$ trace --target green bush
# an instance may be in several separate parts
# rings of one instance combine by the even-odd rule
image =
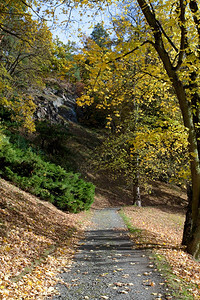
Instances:
[[[33,152],[31,148],[24,150],[18,148],[7,141],[3,146],[0,153],[0,162],[1,168],[0,172],[3,177],[12,181],[20,187],[41,198],[49,201],[59,208],[65,210],[76,213],[82,210],[87,210],[93,204],[95,187],[92,183],[86,182],[80,178],[80,174],[69,173],[64,169],[57,165],[44,161],[42,157]]]

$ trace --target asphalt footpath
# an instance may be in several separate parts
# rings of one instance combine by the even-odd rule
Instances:
[[[85,233],[85,239],[81,240],[71,268],[66,272],[59,275],[62,279],[63,283],[56,286],[60,294],[47,299],[59,300],[57,299],[74,300],[99,300],[103,299],[122,300],[130,299],[135,300],[174,299],[171,296],[162,276],[158,272],[152,261],[150,252],[134,249],[134,243],[130,240],[127,228],[119,214],[117,209],[112,208],[110,209],[95,210],[92,220],[92,224]]]

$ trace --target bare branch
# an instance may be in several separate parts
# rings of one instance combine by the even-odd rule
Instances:
[[[178,51],[178,50],[174,43],[173,42],[166,33],[163,28],[160,22],[157,20],[157,22],[163,34],[174,49],[177,53]]]
[[[28,68],[24,68],[15,72],[14,76],[16,76],[23,72],[27,71],[31,71],[29,70],[34,71],[38,73],[41,73],[42,75],[42,71],[38,69],[30,67],[26,67]]]
[[[5,27],[4,25],[0,23],[0,28],[2,31],[7,33],[13,36],[14,36],[19,39],[29,44],[30,45],[31,45],[30,41],[27,40],[22,37],[23,36],[19,34],[15,32],[14,32],[10,29]]]
[[[155,48],[155,44],[151,41],[147,40],[148,41],[143,42],[141,45],[136,47],[130,51],[114,59],[114,61],[120,60],[121,59],[131,54],[137,50],[144,45],[148,43],[154,46]],[[110,61],[106,62],[109,63],[113,62],[113,60],[112,60]]]
[[[32,11],[38,18],[42,20],[47,21],[47,20],[40,16],[38,12],[30,5],[25,2],[27,1],[21,0],[20,0],[25,6],[32,10]]]
[[[141,72],[147,75],[149,75],[149,76],[154,78],[158,80],[159,81],[167,83],[169,83],[169,81],[165,80],[162,78],[162,79],[158,76],[154,75],[156,74],[151,74],[150,72],[143,70],[141,70]]]
[[[24,59],[32,57],[37,57],[37,54],[35,53],[24,54],[24,55],[20,53],[19,53],[16,59],[11,66],[9,70],[8,70],[11,75],[14,74],[17,67]]]
[[[70,10],[67,22],[65,26],[65,28],[66,30],[69,24],[72,13],[73,7],[70,7]]]

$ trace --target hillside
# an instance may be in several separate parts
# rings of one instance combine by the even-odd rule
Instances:
[[[113,179],[112,172],[96,170],[93,166],[93,156],[95,152],[95,148],[100,144],[103,139],[103,135],[101,130],[92,130],[86,127],[70,122],[69,125],[69,138],[65,141],[66,153],[66,158],[73,167],[73,171],[81,172],[82,176],[96,185],[96,191],[95,200],[92,206],[94,208],[115,207],[133,204],[133,198],[131,188],[122,178],[117,179]],[[150,194],[144,191],[143,187],[141,187],[142,191],[142,206],[162,206],[170,210],[184,211],[187,205],[187,198],[185,190],[177,186],[160,182],[151,182],[149,185],[151,189]],[[59,163],[65,163],[63,159]]]
[[[81,236],[83,228],[83,223],[86,223],[85,217],[86,213],[80,213],[76,215],[65,213],[57,209],[51,204],[41,200],[21,190],[1,178],[0,183],[1,198],[0,201],[0,243],[1,247],[0,264],[0,299],[21,299],[28,296],[29,297],[38,295],[40,298],[49,294],[52,292],[52,286],[56,281],[55,276],[59,269],[69,264],[74,252],[74,248],[76,244],[77,238]]]

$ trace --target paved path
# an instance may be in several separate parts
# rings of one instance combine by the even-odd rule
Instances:
[[[96,300],[106,299],[121,300],[129,299],[134,300],[173,299],[167,296],[168,292],[163,284],[163,279],[154,269],[149,260],[147,252],[133,249],[133,244],[129,238],[127,229],[123,221],[119,215],[116,209],[105,209],[95,211],[93,218],[93,224],[86,233],[85,239],[80,242],[80,247],[75,257],[74,262],[70,271],[60,275],[66,284],[59,284],[58,288],[61,294],[52,298],[55,300],[62,299],[79,300],[83,300],[87,299]]]

